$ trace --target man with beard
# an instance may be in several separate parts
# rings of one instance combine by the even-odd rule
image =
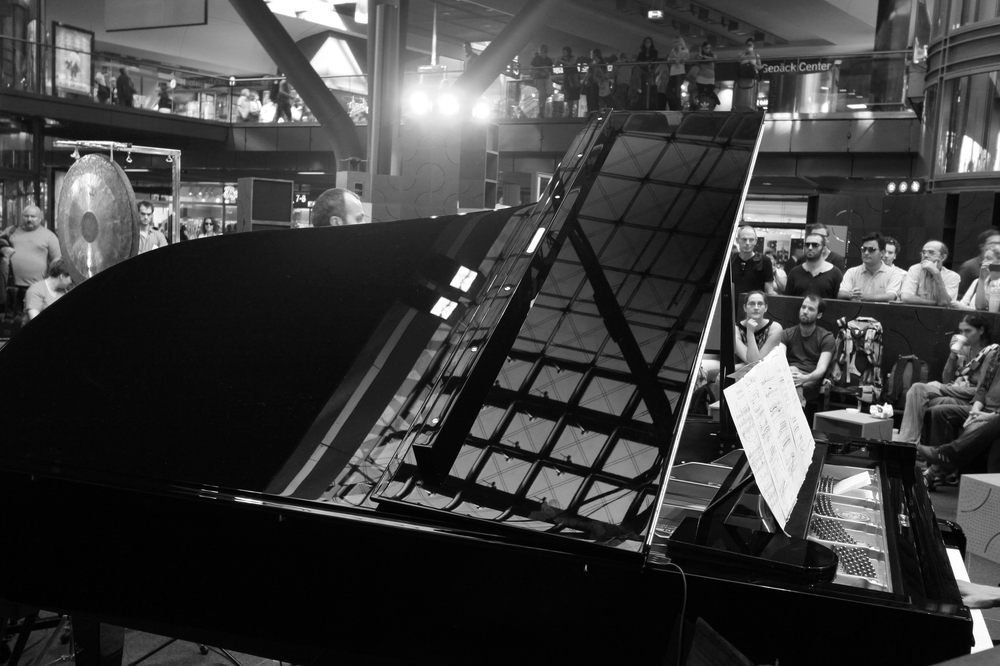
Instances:
[[[830,332],[818,326],[817,322],[825,310],[825,301],[821,297],[811,294],[805,297],[800,305],[798,325],[782,330],[779,340],[785,346],[786,356],[800,400],[804,405],[806,401],[818,397],[820,388],[835,350],[835,338]],[[751,363],[760,359],[758,349],[747,346],[747,362]]]
[[[806,236],[804,244],[805,262],[789,271],[784,295],[797,296],[816,295],[822,298],[837,298],[843,277],[842,271],[824,258],[824,252],[826,248],[826,237],[818,233],[811,233]]]
[[[925,243],[921,251],[921,263],[911,266],[903,285],[901,300],[907,304],[948,306],[957,299],[961,279],[959,274],[944,267],[943,262],[948,258],[948,248],[944,243],[932,240]]]

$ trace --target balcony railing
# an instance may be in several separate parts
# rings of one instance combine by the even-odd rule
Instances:
[[[129,104],[115,83],[124,67],[134,89],[130,106],[156,112],[225,123],[305,123],[316,122],[308,107],[283,77],[239,78],[192,71],[104,54],[87,52],[0,36],[0,87],[104,104]],[[824,115],[863,111],[905,111],[909,51],[869,53],[855,55],[763,58],[759,79],[740,79],[738,59],[720,58],[714,61],[715,78],[708,106],[721,111],[738,106],[764,109],[769,113]],[[665,96],[657,94],[656,77],[657,63],[644,64],[617,62],[603,65],[610,87],[601,99],[584,88],[576,105],[567,100],[566,73],[561,66],[552,67],[549,94],[541,107],[531,68],[512,63],[477,103],[476,114],[499,121],[539,117],[542,109],[545,117],[586,117],[589,103],[628,109],[666,108]],[[432,100],[445,92],[463,72],[431,67],[404,75],[403,114],[422,111],[437,113]],[[357,125],[368,124],[367,76],[323,77],[327,85]],[[698,107],[698,94],[693,75],[680,86],[679,104],[686,108]],[[578,63],[581,81],[587,82],[589,63]],[[700,69],[701,62],[694,57],[686,63],[687,70]]]

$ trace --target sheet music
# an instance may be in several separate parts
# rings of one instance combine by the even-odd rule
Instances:
[[[764,359],[743,372],[739,380],[724,391],[733,420],[760,492],[783,529],[790,515],[812,459],[815,442],[799,401],[783,347],[779,346]]]

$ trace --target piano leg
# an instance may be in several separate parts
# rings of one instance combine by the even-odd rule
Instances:
[[[87,616],[73,615],[73,633],[77,648],[76,666],[122,666],[124,643],[124,628],[100,623],[97,619]]]

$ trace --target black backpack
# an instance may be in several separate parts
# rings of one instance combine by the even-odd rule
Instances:
[[[904,355],[899,357],[889,376],[887,395],[888,400],[895,408],[904,408],[906,393],[914,383],[927,381],[928,368],[926,363],[914,355]]]

